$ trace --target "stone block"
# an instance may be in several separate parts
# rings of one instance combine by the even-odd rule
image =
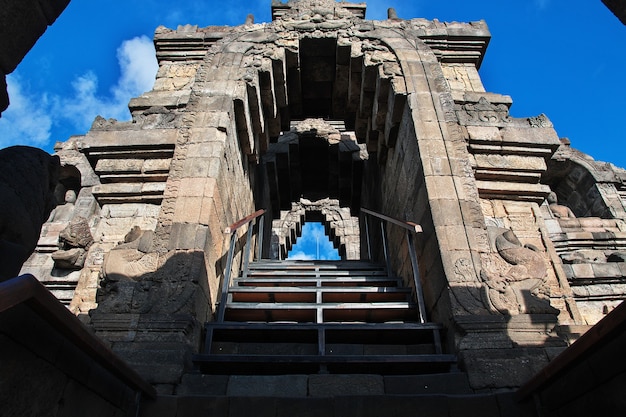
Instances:
[[[390,395],[436,395],[440,394],[455,395],[472,394],[467,375],[459,372],[459,373],[423,375],[384,376],[385,390],[385,394]]]
[[[183,171],[183,177],[205,177],[218,178],[220,172],[221,162],[220,158],[191,157],[185,161]]]
[[[143,398],[139,410],[139,417],[176,417],[177,415],[178,398],[174,396],[159,395],[155,400]]]
[[[425,178],[426,188],[429,200],[448,199],[456,199],[456,192],[454,184],[453,178],[449,176],[440,177],[434,176],[428,176]]]
[[[309,384],[308,391],[310,396],[315,397],[329,397],[355,395],[382,395],[384,392],[384,381],[381,375],[318,375],[309,375]]]
[[[224,397],[201,396],[178,397],[177,410],[177,416],[224,416],[229,415],[229,399]]]
[[[497,400],[493,395],[470,395],[466,396],[455,396],[449,397],[449,417],[499,417],[501,416]]]
[[[182,344],[178,344],[163,342],[156,342],[152,343],[116,343],[113,347],[113,351],[125,361],[143,378],[148,382],[152,384],[178,384],[184,371],[186,357],[189,355],[189,349]],[[160,364],[155,367],[155,363]]]
[[[594,278],[595,274],[593,268],[591,264],[571,264],[570,266],[574,279],[587,279]]]
[[[333,410],[334,410],[333,400],[325,398],[278,398],[276,402],[276,417],[292,417],[296,416],[301,417],[310,417],[331,416],[336,415]]]
[[[494,349],[484,348],[479,350],[466,350],[461,352],[459,356],[460,360],[464,364],[469,376],[470,384],[473,390],[478,390],[502,387],[521,386],[548,364],[548,358],[543,348],[528,348]]]
[[[458,200],[448,199],[430,199],[430,204],[433,215],[434,226],[456,226],[463,225],[463,218]]]
[[[90,130],[81,140],[77,140],[78,147],[82,150],[88,150],[92,148],[107,148],[126,147],[130,142],[135,146],[143,145],[152,148],[162,146],[169,149],[177,143],[177,129],[159,129],[149,130],[109,130],[105,131],[95,130]]]
[[[149,159],[144,161],[141,171],[145,174],[155,173],[162,172],[168,172],[170,168],[171,162],[171,158],[164,158],[162,159]]]
[[[228,415],[228,417],[249,417],[252,415],[255,417],[276,417],[276,412],[278,399],[274,397],[269,398],[265,397],[231,397],[229,400],[229,405],[228,412],[221,415]]]
[[[529,128],[515,127],[506,127],[501,129],[502,139],[503,142],[513,143],[517,145],[526,144],[530,144],[534,145],[541,144],[556,148],[556,147],[560,146],[560,141],[556,132],[553,128],[535,128],[527,127]]]
[[[357,396],[349,396],[336,398],[333,400],[335,416],[350,417],[369,417],[392,416],[397,416],[396,410],[398,399],[396,398],[384,396],[372,396],[361,395]]]
[[[448,410],[449,412],[448,397],[446,396],[433,395],[425,396],[410,396],[397,396],[393,397],[394,401],[394,407],[395,414],[383,413],[380,415],[393,415],[399,417],[415,417],[419,416],[438,417],[449,417]]]
[[[466,126],[469,137],[471,140],[486,141],[501,142],[502,138],[500,134],[500,130],[498,127],[484,126]]]
[[[175,223],[197,223],[199,222],[202,209],[202,205],[203,197],[198,197],[178,196],[176,203],[176,208],[173,219]]]
[[[181,197],[200,197],[204,196],[204,192],[208,179],[206,178],[181,178],[178,196],[179,201]]]
[[[95,169],[97,173],[137,173],[141,172],[144,161],[143,159],[100,159],[97,163]]]
[[[598,278],[615,278],[623,276],[620,269],[618,263],[606,263],[604,264],[591,264],[592,271],[594,276]]]
[[[527,171],[542,172],[546,170],[547,166],[544,158],[539,157],[516,155],[482,154],[476,154],[474,156],[478,169],[482,168],[490,170],[499,171],[501,175],[505,175],[501,171],[506,169],[506,175],[511,175],[511,170]]]
[[[130,101],[128,106],[131,112],[157,106],[173,109],[183,107],[188,104],[191,94],[191,90],[189,89],[174,91],[170,90],[162,91],[154,91],[147,92],[138,97],[132,98]]]
[[[222,396],[226,395],[228,386],[229,376],[225,375],[213,375],[191,374],[185,374],[182,378],[181,382],[178,386],[176,392],[178,396],[200,395],[209,396]]]
[[[304,375],[257,376],[252,376],[232,375],[229,381],[227,391],[227,396],[242,397],[307,397],[307,389],[308,377]]]
[[[445,252],[450,250],[459,251],[457,250],[467,251],[470,249],[466,231],[464,225],[458,226],[436,226],[435,228],[441,251]]]

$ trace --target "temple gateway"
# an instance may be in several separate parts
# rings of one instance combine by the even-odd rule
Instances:
[[[546,114],[517,119],[509,114],[512,97],[485,90],[478,72],[491,36],[485,22],[453,23],[399,17],[392,8],[384,21],[366,20],[366,4],[317,0],[272,1],[272,22],[256,23],[251,15],[242,26],[156,28],[154,40],[159,67],[153,89],[130,101],[131,122],[97,118],[88,133],[55,145],[61,164],[57,206],[43,226],[37,247],[21,271],[34,276],[89,328],[127,372],[99,360],[112,375],[108,390],[85,381],[90,393],[120,415],[166,416],[211,415],[333,416],[364,415],[518,416],[617,415],[616,383],[624,380],[622,361],[608,365],[624,314],[618,306],[626,295],[626,171],[583,154],[558,135]],[[338,261],[295,261],[286,257],[307,222],[321,222],[342,259]]]

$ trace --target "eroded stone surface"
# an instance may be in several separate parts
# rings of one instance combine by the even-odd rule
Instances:
[[[176,30],[159,27],[154,35],[159,68],[153,90],[131,100],[132,122],[96,119],[89,133],[56,146],[63,166],[62,189],[75,191],[76,201],[60,207],[44,225],[37,248],[25,268],[50,281],[76,288],[68,302],[75,313],[89,313],[94,330],[154,384],[171,393],[186,370],[190,353],[200,351],[201,324],[213,320],[220,294],[229,243],[225,228],[261,208],[266,209],[264,242],[268,257],[284,258],[307,216],[315,212],[327,228],[343,259],[363,259],[366,246],[359,211],[362,206],[421,226],[422,232],[414,237],[428,320],[443,324],[449,336],[444,350],[457,354],[474,391],[518,387],[575,336],[555,336],[557,327],[593,324],[626,293],[623,239],[626,228],[626,171],[588,158],[560,139],[546,115],[523,118],[510,117],[511,97],[484,91],[478,72],[490,35],[483,21],[466,24],[391,17],[378,22],[364,20],[365,5],[323,0],[273,3],[273,22],[229,27],[180,26]],[[81,215],[95,241],[86,249],[83,267],[67,274],[50,259],[66,226]],[[308,390],[323,397],[337,391],[347,395],[382,394],[380,376],[333,377],[321,375],[309,380]],[[404,230],[390,227],[388,238],[391,268],[406,283],[414,279]],[[235,233],[234,271],[241,262],[245,227]],[[152,355],[163,360],[164,365],[155,369]],[[281,385],[269,385],[266,392],[271,396]],[[374,242],[374,257],[383,250]]]

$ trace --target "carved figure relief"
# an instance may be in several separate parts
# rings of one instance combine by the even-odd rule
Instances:
[[[59,237],[59,243],[60,249],[51,254],[56,268],[75,270],[79,270],[83,268],[86,256],[89,249],[94,242],[87,219],[79,216],[70,221],[67,227],[60,232]]]
[[[65,192],[64,202],[56,207],[52,212],[47,222],[69,222],[73,215],[77,196],[75,191],[70,189]]]
[[[154,232],[150,231],[143,231],[140,227],[136,226],[125,236],[124,242],[115,247],[106,255],[103,265],[103,273],[105,278],[110,281],[129,280],[135,280],[148,273],[153,272],[157,269],[158,263],[158,253],[152,252]]]
[[[574,218],[576,217],[570,208],[566,206],[558,204],[558,200],[555,192],[550,192],[547,198],[548,204],[549,202],[549,207],[554,217],[559,218]]]
[[[486,295],[489,303],[494,309],[503,314],[520,314],[535,313],[558,314],[558,310],[551,307],[548,301],[540,297],[544,296],[538,290],[547,278],[547,264],[539,249],[532,245],[523,245],[512,230],[501,228],[491,228],[490,233],[493,239],[497,254],[491,254],[488,258],[483,260],[483,270],[480,275],[486,286]]]

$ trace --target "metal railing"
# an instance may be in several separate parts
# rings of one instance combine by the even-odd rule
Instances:
[[[420,323],[426,323],[427,321],[425,305],[419,272],[417,257],[415,249],[414,235],[422,232],[421,226],[413,222],[403,221],[381,214],[365,208],[361,208],[361,211],[364,215],[364,220],[367,246],[368,258],[373,261],[369,220],[370,218],[378,220],[380,226],[380,230],[382,242],[382,247],[388,273],[392,271],[388,245],[387,228],[388,223],[398,226],[404,229],[412,268],[413,281],[415,290],[415,295],[419,311],[419,319]]]
[[[237,272],[242,271],[243,278],[247,277],[250,258],[251,242],[253,230],[256,223],[258,223],[257,240],[257,259],[261,259],[262,255],[263,233],[263,217],[266,212],[264,209],[260,209],[227,227],[223,233],[231,235],[226,267],[222,284],[220,301],[218,307],[217,322],[223,322],[224,320],[230,282],[237,239],[237,230],[244,226],[249,225],[246,235],[245,245],[243,250],[240,264]]]

